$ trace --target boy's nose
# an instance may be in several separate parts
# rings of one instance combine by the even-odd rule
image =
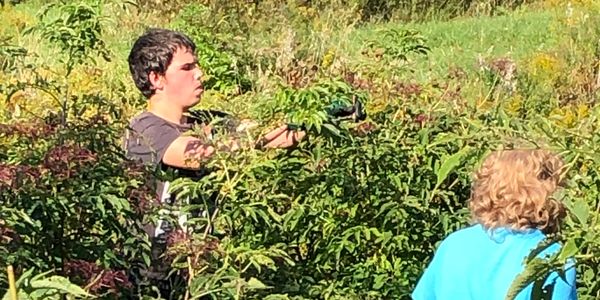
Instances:
[[[203,76],[203,72],[198,68],[197,67],[195,74],[195,79],[201,81]]]

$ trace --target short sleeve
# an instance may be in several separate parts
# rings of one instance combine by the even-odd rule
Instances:
[[[435,257],[433,262],[426,268],[423,274],[419,280],[412,294],[412,299],[417,300],[435,300],[434,278],[436,271],[434,270],[436,267],[434,263]]]
[[[443,258],[446,254],[446,246],[447,240],[443,240],[440,245],[436,251],[432,260],[428,266],[419,280],[412,294],[412,299],[417,300],[436,300],[436,277],[439,274]]]
[[[158,117],[154,116],[143,115],[138,118],[134,119],[126,131],[125,142],[125,147],[126,155],[130,158],[140,160],[144,163],[156,166],[161,163],[167,149],[175,139],[179,137],[181,134],[177,127]]]

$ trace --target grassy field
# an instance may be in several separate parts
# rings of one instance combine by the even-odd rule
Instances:
[[[498,57],[507,56],[519,60],[527,58],[536,53],[557,50],[561,33],[558,28],[559,9],[535,9],[531,8],[514,12],[507,15],[488,17],[465,17],[454,20],[442,22],[431,22],[416,24],[399,24],[395,23],[368,25],[353,32],[352,37],[345,46],[353,56],[360,56],[360,46],[367,40],[375,38],[387,29],[408,28],[417,30],[427,38],[427,44],[431,49],[431,53],[426,57],[416,57],[414,69],[418,71],[418,78],[422,80],[445,72],[451,66],[457,66],[474,72],[477,57]]]
[[[404,79],[425,83],[434,78],[443,78],[451,68],[461,68],[469,74],[477,74],[481,69],[480,61],[507,58],[515,61],[520,66],[529,64],[534,57],[544,54],[557,56],[573,47],[572,34],[586,34],[586,24],[578,24],[590,12],[576,8],[568,17],[566,5],[553,4],[549,0],[548,4],[538,4],[512,11],[507,11],[498,16],[467,16],[447,21],[433,21],[422,23],[386,23],[344,27],[328,19],[336,17],[330,14],[314,15],[314,20],[302,29],[292,28],[294,22],[284,22],[279,30],[261,30],[273,25],[272,20],[256,26],[247,32],[247,43],[252,45],[246,52],[256,60],[260,60],[260,55],[283,54],[286,34],[293,33],[296,49],[288,50],[294,52],[301,48],[306,61],[319,62],[328,51],[334,52],[337,58],[352,65],[378,65],[370,57],[362,54],[368,42],[380,39],[389,31],[404,29],[415,30],[423,36],[430,51],[428,55],[411,55],[402,66],[410,68],[411,72],[398,72]],[[149,27],[171,27],[169,20],[151,12],[145,12],[129,5],[126,10],[107,5],[103,10],[105,17],[104,39],[113,56],[113,60],[95,66],[102,70],[99,81],[120,82],[132,92],[132,98],[136,93],[129,79],[125,58],[135,37]],[[22,46],[38,56],[38,61],[51,67],[58,62],[55,58],[60,51],[35,34],[21,35],[24,28],[37,22],[36,15],[44,3],[39,1],[27,1],[20,5],[3,7],[1,13],[6,22],[0,33],[11,38],[11,42]]]

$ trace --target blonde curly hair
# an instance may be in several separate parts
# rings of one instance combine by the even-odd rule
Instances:
[[[556,155],[546,150],[504,150],[491,153],[483,162],[480,168],[476,171],[469,202],[469,207],[474,221],[480,223],[487,229],[492,229],[503,227],[521,231],[528,229],[537,228],[546,233],[553,233],[558,231],[558,227],[565,215],[565,210],[563,205],[552,197],[555,191],[562,185],[564,172],[564,162]]]

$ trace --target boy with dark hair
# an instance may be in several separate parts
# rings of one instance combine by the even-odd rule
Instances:
[[[210,128],[199,119],[189,114],[189,109],[198,103],[203,92],[202,75],[195,53],[196,47],[190,38],[179,32],[163,29],[151,29],[137,39],[133,46],[128,59],[130,71],[135,84],[149,102],[149,108],[132,119],[124,140],[127,156],[165,171],[173,172],[179,177],[198,178],[202,176],[202,163],[211,157],[218,149],[204,143],[199,138],[182,135],[196,124],[204,126],[206,132],[210,132]],[[261,143],[262,148],[284,148],[293,146],[305,136],[305,132],[290,130],[286,124],[263,136]],[[159,256],[165,251],[167,235],[173,230],[173,225],[161,220],[157,225],[148,225],[145,231],[152,237],[153,249],[153,267],[160,265]],[[169,181],[157,183],[157,193],[162,203],[171,204],[178,202],[183,199],[173,199],[169,192]],[[233,141],[228,145],[223,145],[226,151],[231,151],[240,147]]]

